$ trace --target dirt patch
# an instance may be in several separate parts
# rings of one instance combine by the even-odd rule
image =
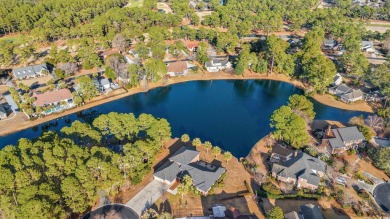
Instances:
[[[365,101],[361,101],[353,103],[349,103],[349,104],[343,102],[336,99],[334,96],[327,94],[321,95],[317,94],[312,97],[315,99],[315,100],[323,104],[337,108],[347,110],[359,111],[372,113],[374,111],[373,110]]]

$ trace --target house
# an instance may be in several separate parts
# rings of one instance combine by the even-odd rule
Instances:
[[[340,84],[340,85],[329,88],[329,93],[331,94],[335,94],[333,95],[339,96],[349,93],[352,89],[345,84]]]
[[[375,137],[370,141],[372,142],[374,146],[381,147],[389,147],[390,149],[390,139]]]
[[[167,74],[173,77],[175,76],[186,75],[188,73],[188,69],[187,62],[185,61],[175,61],[177,62],[172,62],[168,63],[167,68]]]
[[[272,147],[272,149],[270,158],[270,162],[272,163],[276,163],[283,162],[286,160],[291,158],[292,155],[293,157],[293,151],[288,149],[287,148],[282,146],[278,144],[277,144]]]
[[[114,54],[120,53],[116,50],[114,49],[112,50],[110,50],[102,52],[100,55],[104,60],[108,57]]]
[[[43,76],[45,75],[43,71],[45,70],[48,71],[48,68],[46,64],[37,64],[39,65],[28,66],[20,68],[13,69],[13,74],[14,78],[21,80],[23,79],[34,78],[38,76]]]
[[[324,47],[327,49],[333,49],[337,44],[337,42],[335,40],[331,39],[326,39],[324,42]]]
[[[227,210],[225,206],[217,204],[216,204],[212,207],[213,217],[213,218],[218,219],[225,219],[225,211]]]
[[[341,96],[341,99],[343,102],[350,103],[360,100],[363,100],[363,92],[359,89],[353,89],[351,92],[344,94]]]
[[[224,59],[226,60],[212,60],[205,63],[205,66],[208,72],[217,72],[225,69],[233,67],[232,66],[232,64],[227,60],[229,59]]]
[[[324,218],[321,211],[319,207],[312,204],[308,204],[300,206],[302,217],[304,219],[324,219]]]
[[[356,126],[332,129],[330,124],[325,132],[322,142],[322,146],[327,148],[328,152],[331,154],[338,154],[350,149],[355,149],[359,147],[363,147],[365,144],[365,138],[363,134],[358,130]]]
[[[106,78],[104,78],[100,80],[100,84],[104,90],[110,89],[111,85],[110,87],[110,81]]]
[[[312,157],[307,154],[300,151],[295,151],[294,156],[290,158],[279,164],[273,164],[271,172],[273,177],[280,181],[288,183],[295,184],[297,188],[304,188],[312,190],[317,190],[320,183],[321,177],[323,177],[326,170],[326,165],[323,161],[318,158]]]
[[[294,211],[292,212],[291,212],[284,214],[284,218],[287,219],[301,219],[298,213]]]
[[[3,105],[0,104],[0,120],[8,118],[7,117],[7,113]]]
[[[184,40],[182,41],[188,50],[192,52],[195,52],[197,48],[198,48],[200,43],[199,41]]]
[[[361,50],[364,52],[374,53],[377,50],[375,50],[373,41],[362,41],[361,46]]]
[[[337,73],[333,78],[333,85],[338,86],[342,84],[343,80],[342,75],[341,77],[340,73]]]
[[[40,94],[34,93],[33,97],[37,98],[36,99],[34,103],[35,106],[39,106],[41,107],[51,105],[56,106],[62,103],[64,103],[68,104],[73,102],[73,98],[72,94],[69,89],[64,88],[59,90],[50,91]]]
[[[212,187],[222,175],[226,171],[223,167],[218,167],[200,160],[199,157],[199,152],[189,147],[183,146],[176,151],[173,155],[169,157],[169,160],[160,167],[154,174],[154,179],[160,182],[162,182],[170,186],[169,192],[178,184],[183,176],[188,174],[191,178],[196,189],[206,196]]]

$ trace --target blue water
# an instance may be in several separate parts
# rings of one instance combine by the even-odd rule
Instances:
[[[135,114],[148,113],[158,117],[166,118],[171,124],[173,137],[180,137],[183,133],[187,133],[192,137],[199,137],[204,141],[208,140],[226,150],[230,151],[237,157],[243,157],[247,155],[254,144],[272,130],[269,126],[270,116],[274,110],[287,103],[289,96],[303,93],[301,90],[287,83],[267,80],[218,80],[214,81],[200,81],[188,82],[154,89],[146,93],[141,93],[130,96],[95,107],[85,111],[54,120],[48,130],[59,130],[73,120],[91,121],[97,114],[115,112],[127,113],[131,112]],[[361,115],[361,112],[342,110],[321,104],[313,100],[316,113],[316,119],[326,119],[347,122],[351,117]],[[0,138],[0,148],[10,144],[15,144],[19,138],[36,138],[42,133],[43,125],[25,130]]]

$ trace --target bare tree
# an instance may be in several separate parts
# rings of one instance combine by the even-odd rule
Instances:
[[[376,132],[381,132],[383,131],[385,126],[385,122],[383,118],[376,115],[372,115],[374,116],[369,116],[364,120],[365,124],[371,128]]]
[[[114,71],[116,73],[117,77],[128,78],[127,65],[125,60],[122,55],[116,54],[118,55],[113,55],[109,57],[107,61],[107,65],[111,67]]]
[[[58,68],[64,71],[66,75],[73,75],[78,69],[78,67],[76,63],[72,62],[67,62],[69,63],[63,63],[59,64]]]
[[[120,51],[124,51],[128,45],[126,38],[121,34],[116,34],[112,42],[112,46]]]

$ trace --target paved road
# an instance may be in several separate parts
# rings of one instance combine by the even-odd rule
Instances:
[[[153,180],[129,201],[125,204],[131,208],[141,216],[142,212],[148,208],[156,202],[167,190],[169,186],[160,182]]]

